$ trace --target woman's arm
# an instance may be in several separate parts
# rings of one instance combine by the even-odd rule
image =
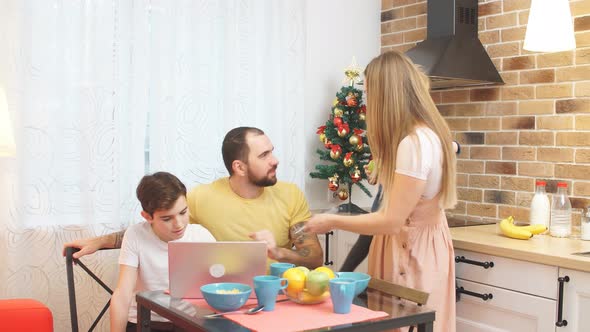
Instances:
[[[353,216],[347,216],[328,214],[323,214],[315,215],[306,223],[305,230],[314,233],[325,233],[333,229],[339,229],[356,233],[369,235],[380,234],[394,234],[398,233],[406,220],[410,215],[418,203],[425,189],[426,181],[401,174],[396,173],[394,177],[394,183],[389,195],[389,208],[386,216],[384,212],[378,212]]]
[[[136,284],[138,272],[137,268],[128,265],[120,264],[120,269],[118,283],[116,288],[111,298],[110,311],[110,331],[114,332],[125,331],[128,319],[129,309],[133,296],[133,294]]]

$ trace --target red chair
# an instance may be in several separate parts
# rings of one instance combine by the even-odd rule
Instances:
[[[2,299],[0,302],[0,331],[25,331],[48,332],[53,332],[53,317],[51,311],[42,303],[36,300],[30,299]]]

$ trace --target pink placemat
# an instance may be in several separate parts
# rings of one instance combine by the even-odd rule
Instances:
[[[334,314],[331,299],[322,303],[313,305],[302,305],[289,301],[277,303],[274,311],[267,312],[263,311],[254,315],[228,315],[224,317],[229,319],[243,326],[252,330],[261,332],[272,331],[299,331],[352,323],[387,317],[387,313],[379,311],[375,311],[356,305],[352,305],[351,312],[347,314]],[[209,307],[204,300],[186,300],[195,305]],[[246,305],[251,304],[256,304],[256,299],[250,299]]]

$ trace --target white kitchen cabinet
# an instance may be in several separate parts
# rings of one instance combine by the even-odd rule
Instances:
[[[519,331],[556,332],[558,285],[557,279],[559,271],[557,267],[484,254],[460,250],[455,251],[456,256],[464,258],[456,264],[457,287],[461,287],[472,294],[461,294],[460,299],[457,303],[457,332],[488,331]],[[490,298],[486,300],[481,299],[484,295]],[[487,265],[487,269],[480,265]]]
[[[464,294],[460,294],[460,299],[457,303],[457,331],[482,332],[516,331],[521,332],[555,332],[554,322],[555,310],[555,300],[545,298],[469,281],[457,279],[457,287],[462,287],[466,290],[480,294],[492,294],[491,298],[485,301],[480,298]]]
[[[563,305],[563,319],[567,321],[567,325],[556,329],[557,332],[567,332],[590,331],[590,273],[560,268],[559,273],[559,277],[569,277],[569,282],[564,282]]]
[[[324,264],[335,271],[339,270],[351,249],[355,244],[359,234],[338,230],[334,230],[331,235],[322,234],[318,234],[318,238],[324,252]],[[367,258],[354,270],[358,272],[367,272]],[[327,235],[329,238],[329,251],[326,256],[325,240]],[[332,264],[325,264],[330,263]]]
[[[340,230],[335,231],[335,252],[336,250],[335,259],[335,269],[339,270],[344,262],[348,254],[356,242],[358,238],[358,234]],[[366,273],[367,271],[368,260],[366,257],[360,265],[354,271]]]

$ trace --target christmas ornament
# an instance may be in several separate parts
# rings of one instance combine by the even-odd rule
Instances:
[[[331,149],[332,145],[332,142],[328,139],[326,138],[324,142],[324,145],[326,149]]]
[[[319,136],[320,141],[323,143],[325,141],[326,137],[325,133],[326,125],[318,127],[318,128],[316,132]]]
[[[346,98],[346,100],[347,106],[352,107],[356,107],[358,103],[357,100],[357,98],[351,93],[349,93]]]
[[[349,143],[354,146],[360,145],[358,144],[363,141],[362,140],[359,136],[358,136],[356,134],[352,134],[349,139]]]
[[[361,121],[365,121],[366,117],[366,105],[362,105],[357,111],[359,114],[359,118]]]
[[[353,152],[347,152],[343,160],[343,165],[346,167],[351,167],[353,165],[354,161],[352,157]]]
[[[338,136],[343,137],[345,137],[349,132],[349,125],[346,123],[344,123],[339,126],[338,127]]]
[[[359,84],[361,81],[360,75],[361,71],[356,62],[356,58],[353,56],[351,64],[349,67],[345,69],[345,75],[346,77],[344,81],[345,83],[349,83],[350,86],[354,86],[355,83]]]
[[[361,180],[361,172],[356,165],[354,171],[350,173],[351,180],[355,183]]]
[[[363,130],[356,128],[354,129],[353,130],[354,134],[349,138],[349,143],[353,146],[356,151],[361,151],[363,148],[363,143],[362,136],[364,132]]]
[[[364,145],[361,140],[361,143],[357,145],[354,147],[355,151],[360,152],[364,150]]]
[[[344,189],[341,189],[338,193],[338,195],[339,199],[344,201],[345,200],[348,198],[348,194],[347,190],[343,188]]]
[[[341,117],[334,117],[333,122],[335,127],[338,127],[342,125],[343,123],[343,121]]]
[[[334,145],[332,145],[331,148],[330,157],[335,160],[339,158],[341,154],[342,150],[340,146],[336,144]]]
[[[338,98],[335,98],[333,101],[333,106],[336,106],[339,102]]]
[[[329,182],[328,186],[330,191],[337,191],[339,187],[338,179],[338,175],[336,174],[335,173],[333,177],[328,177]]]
[[[335,108],[334,111],[334,116],[337,117],[342,117],[343,115],[343,110],[339,108]]]

